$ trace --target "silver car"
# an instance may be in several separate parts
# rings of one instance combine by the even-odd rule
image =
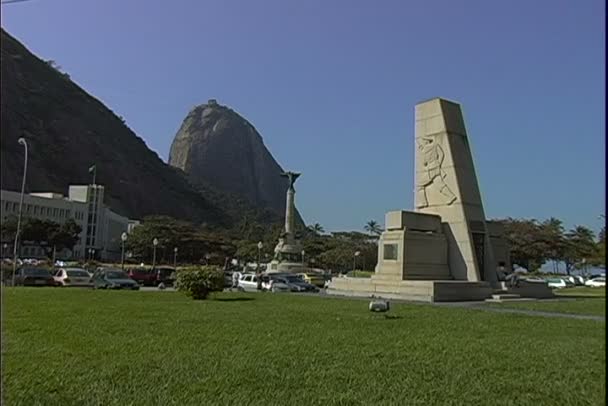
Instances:
[[[91,287],[93,286],[93,282],[91,277],[89,273],[85,270],[80,268],[64,268],[56,271],[53,277],[55,281],[58,286]]]

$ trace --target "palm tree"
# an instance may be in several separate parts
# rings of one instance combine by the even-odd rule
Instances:
[[[309,231],[315,235],[318,235],[324,233],[325,231],[322,225],[318,223],[314,223],[313,225],[308,226]]]
[[[592,230],[584,226],[576,226],[575,228],[566,234],[566,270],[569,275],[572,267],[584,268],[587,260],[594,257],[596,254],[597,247],[595,241],[595,235]]]
[[[366,224],[364,228],[364,229],[371,234],[376,235],[380,235],[383,231],[376,221],[372,220],[368,221]]]
[[[559,261],[563,258],[565,246],[564,233],[564,228],[561,220],[553,217],[545,221],[540,224],[540,230],[542,233],[544,241],[548,249],[548,258],[553,261],[553,272],[557,274]]]

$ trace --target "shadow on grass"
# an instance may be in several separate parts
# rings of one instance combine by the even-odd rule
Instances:
[[[248,301],[252,301],[256,299],[249,297],[236,297],[234,298],[213,298],[212,300],[216,301],[225,302],[235,302]]]
[[[393,320],[402,319],[402,317],[400,316],[395,315],[383,314],[384,315],[380,315],[372,316],[373,319],[380,320]]]

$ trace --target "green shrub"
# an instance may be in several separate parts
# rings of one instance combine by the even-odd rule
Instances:
[[[175,286],[177,290],[185,292],[187,296],[191,297],[196,300],[205,300],[210,292],[218,291],[222,291],[224,286],[224,275],[221,269],[216,266],[191,266],[193,267],[184,268],[177,271]]]

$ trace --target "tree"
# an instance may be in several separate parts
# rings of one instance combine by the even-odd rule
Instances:
[[[314,235],[316,235],[323,234],[325,231],[322,225],[318,223],[314,223],[314,224],[307,227],[310,232]]]
[[[582,269],[597,256],[597,245],[596,245],[594,232],[590,229],[584,226],[577,226],[568,232],[565,237],[564,261],[566,265],[566,271],[569,275],[573,269]]]
[[[73,219],[69,219],[58,228],[54,228],[52,232],[48,236],[49,251],[52,247],[59,251],[66,249],[71,251],[79,240],[79,236],[82,231],[81,226],[76,223]]]
[[[541,238],[547,248],[547,258],[553,261],[553,269],[554,273],[558,273],[558,263],[563,260],[565,247],[564,229],[561,220],[551,217],[550,219],[546,220],[540,224],[540,232]]]
[[[159,243],[156,249],[157,261],[164,262],[172,261],[174,248],[177,247],[180,261],[189,261],[200,262],[206,255],[210,255],[211,262],[223,263],[226,256],[232,256],[236,249],[233,244],[228,241],[224,235],[215,231],[195,226],[188,222],[177,220],[168,216],[151,216],[143,219],[142,224],[134,228],[127,238],[126,247],[134,257],[146,261],[152,260],[154,249],[152,242],[156,237]]]
[[[29,241],[41,246],[49,244],[52,236],[58,232],[60,228],[59,224],[53,221],[34,218],[26,218],[23,223],[23,227],[21,233],[20,241]]]
[[[508,218],[504,220],[499,220],[504,224],[505,236],[509,243],[511,260],[512,264],[521,266],[529,271],[536,271],[541,267],[548,257],[549,250],[546,236],[543,235],[543,229],[535,219],[518,219]]]
[[[371,220],[366,223],[366,224],[364,228],[369,234],[379,236],[382,232],[383,231],[376,221],[372,220]]]
[[[14,241],[17,228],[17,217],[14,215],[10,215],[2,221],[0,229],[1,236],[1,240],[5,242],[8,241]]]

